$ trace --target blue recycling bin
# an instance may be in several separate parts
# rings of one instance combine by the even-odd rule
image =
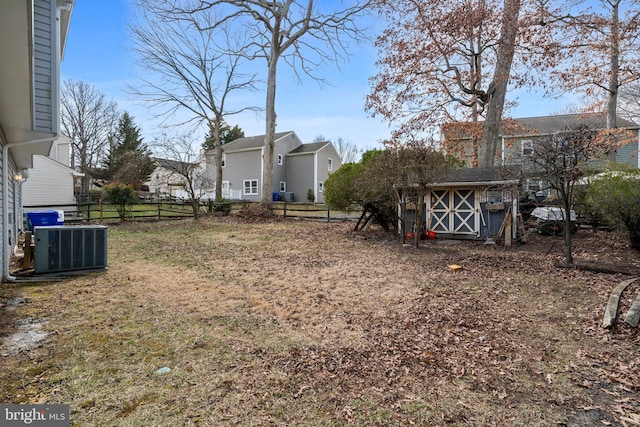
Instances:
[[[43,210],[41,211],[26,212],[27,222],[27,229],[32,232],[36,226],[59,226],[64,225],[64,212],[55,210]]]

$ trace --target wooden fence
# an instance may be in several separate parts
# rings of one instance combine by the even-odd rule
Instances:
[[[120,222],[120,217],[114,205],[99,201],[92,203],[87,202],[70,205],[36,205],[24,206],[25,210],[63,210],[65,224],[93,223],[115,223]],[[190,203],[179,201],[165,201],[161,200],[149,201],[142,200],[127,210],[126,221],[165,220],[187,218],[193,218],[193,210]],[[300,202],[273,202],[271,208],[273,212],[286,218],[314,219],[318,220],[337,221],[357,220],[360,215],[360,211],[356,209],[352,212],[330,211],[326,205]],[[202,202],[199,207],[201,214],[216,212],[233,213],[254,202],[246,201],[231,201],[215,202]]]

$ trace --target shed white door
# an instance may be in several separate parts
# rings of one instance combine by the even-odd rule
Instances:
[[[439,190],[433,190],[430,195],[431,217],[430,223],[431,225],[430,229],[440,233],[470,235],[478,235],[479,231],[479,220],[476,194],[473,189],[443,189]]]

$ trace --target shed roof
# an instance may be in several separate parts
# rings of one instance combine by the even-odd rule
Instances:
[[[509,184],[519,183],[520,169],[516,167],[489,167],[487,168],[461,168],[448,171],[443,175],[442,179],[437,182],[438,187],[439,186],[484,185]]]

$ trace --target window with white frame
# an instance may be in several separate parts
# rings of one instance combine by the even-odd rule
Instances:
[[[531,140],[521,140],[521,154],[524,156],[529,156],[533,154],[533,141]]]
[[[319,182],[318,185],[318,190],[321,194],[324,190],[324,188],[323,184],[324,184],[323,182]]]
[[[283,165],[283,156],[282,154],[278,154],[277,159],[277,164],[279,165]]]
[[[285,181],[281,181],[280,184],[280,190],[278,191],[282,192],[286,192],[286,183]]]
[[[328,171],[332,171],[333,169],[333,162],[331,158],[329,158],[328,161]]]
[[[258,181],[259,180],[256,179],[252,180],[244,180],[243,182],[244,194],[247,195],[257,195],[258,193]]]

